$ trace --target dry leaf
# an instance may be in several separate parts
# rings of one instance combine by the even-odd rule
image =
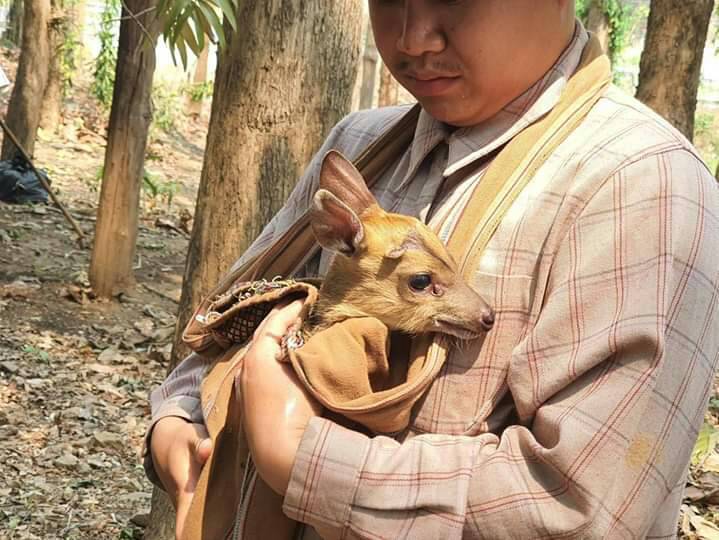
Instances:
[[[691,524],[700,538],[706,540],[719,540],[719,527],[698,515],[696,515],[690,518]]]

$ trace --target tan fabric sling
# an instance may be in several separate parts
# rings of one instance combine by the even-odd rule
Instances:
[[[236,523],[242,523],[238,538],[281,540],[292,538],[297,525],[281,512],[282,500],[255,474],[242,474],[248,459],[247,445],[241,434],[241,417],[233,381],[242,357],[242,347],[235,346],[220,354],[202,385],[202,400],[209,433],[215,444],[213,452],[200,477],[186,525],[184,539],[189,540],[212,540],[227,538]],[[579,68],[568,82],[560,100],[551,113],[519,134],[501,151],[479,183],[448,242],[448,249],[459,262],[464,277],[470,282],[484,248],[509,208],[543,163],[580,123],[611,82],[610,63],[593,35],[584,50]],[[447,357],[448,342],[442,335],[417,337],[412,343],[406,380],[389,389],[347,399],[332,387],[332,353],[319,342],[315,350],[301,348],[302,354],[312,352],[313,361],[307,364],[292,354],[292,363],[301,381],[326,407],[335,413],[388,428],[407,425],[412,407],[436,377]],[[303,265],[316,250],[305,216],[265,252],[230,275],[213,292],[212,297],[227,290],[234,282],[278,275],[288,275]],[[356,164],[370,184],[406,148],[412,137],[419,110],[415,107],[362,155]],[[209,355],[221,349],[199,326],[190,324],[184,336],[193,349]],[[337,331],[353,336],[367,329],[346,327]],[[242,510],[238,506],[242,493],[246,493]],[[368,332],[374,335],[378,329],[370,328]],[[350,324],[362,326],[361,320]]]

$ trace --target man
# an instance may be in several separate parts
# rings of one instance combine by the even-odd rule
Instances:
[[[309,398],[286,365],[275,360],[281,353],[279,339],[298,316],[297,302],[273,311],[255,335],[239,378],[247,437],[259,475],[284,498],[284,513],[308,526],[303,537],[351,538],[673,538],[691,450],[700,428],[719,353],[718,275],[719,188],[688,142],[665,122],[632,99],[610,87],[573,132],[547,159],[501,222],[484,251],[472,286],[493,305],[498,318],[487,338],[452,351],[440,375],[415,409],[410,429],[399,440],[361,435],[321,417],[321,408]],[[411,146],[383,176],[374,191],[384,208],[419,216],[445,236],[504,145],[551,112],[576,69],[588,39],[569,0],[370,0],[370,15],[378,49],[393,75],[417,98],[423,109]],[[203,362],[191,355],[153,395],[150,475],[156,472],[178,508],[178,525],[183,522],[199,471],[210,450],[197,397]],[[322,154],[335,147],[352,159],[407,109],[393,108],[352,114],[335,128],[291,197],[245,257],[264,248],[309,206]],[[456,181],[457,170],[471,171]],[[324,254],[318,272],[328,266]]]

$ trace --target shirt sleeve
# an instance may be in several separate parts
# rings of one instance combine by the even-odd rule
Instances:
[[[541,312],[508,360],[507,384],[521,421],[497,434],[487,433],[472,437],[422,433],[401,443],[384,436],[370,438],[318,417],[310,422],[299,448],[283,505],[287,516],[313,526],[325,538],[458,538],[644,538],[654,524],[665,500],[676,500],[703,417],[719,352],[719,316],[717,306],[719,255],[719,197],[716,182],[693,154],[680,150],[645,157],[621,169],[600,185],[569,226],[554,257]],[[667,515],[667,537],[675,536],[677,515]]]

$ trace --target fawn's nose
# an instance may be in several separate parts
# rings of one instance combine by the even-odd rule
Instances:
[[[492,309],[487,309],[482,311],[481,316],[481,321],[482,325],[486,331],[490,331],[493,326],[495,321],[495,315]]]

